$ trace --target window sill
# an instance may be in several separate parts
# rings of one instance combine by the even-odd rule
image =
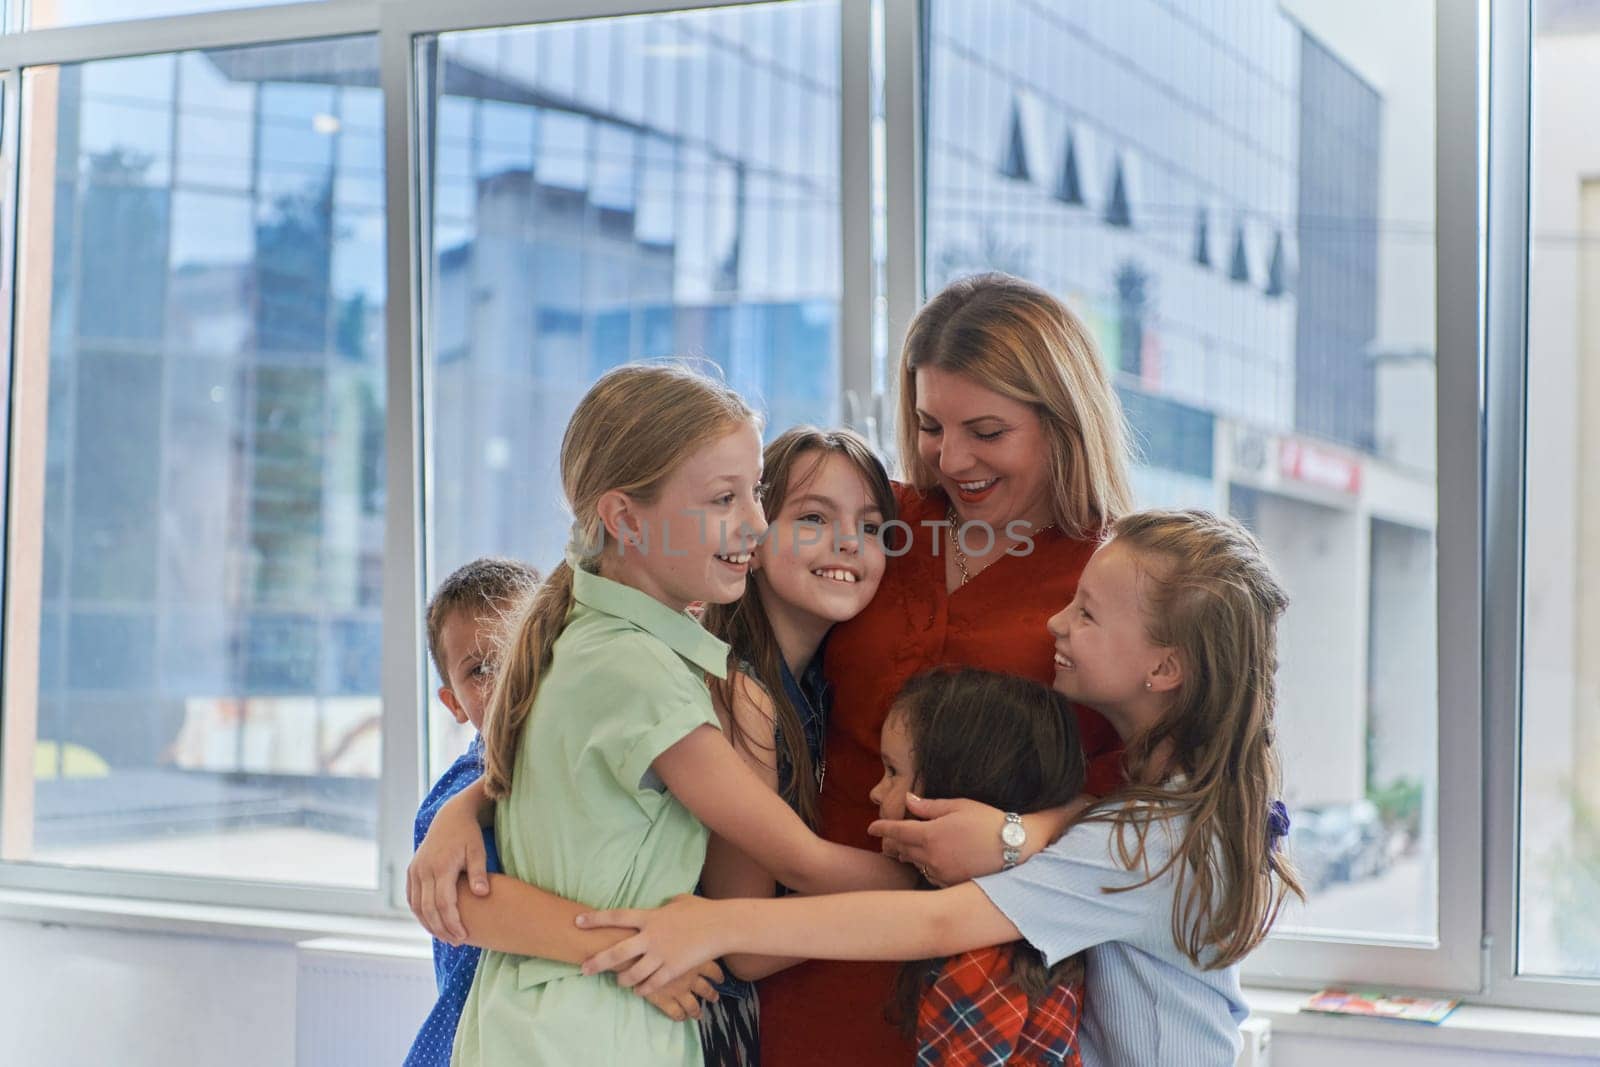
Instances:
[[[0,889],[0,920],[140,932],[272,942],[297,943],[312,939],[343,939],[387,947],[402,955],[429,954],[428,936],[411,919],[315,913],[72,894],[29,890]]]
[[[1274,1034],[1450,1049],[1580,1057],[1590,1061],[1600,1053],[1600,1015],[1502,1008],[1464,1004],[1439,1025],[1370,1018],[1337,1016],[1300,1011],[1309,993],[1247,988],[1245,996],[1253,1015],[1269,1019]]]

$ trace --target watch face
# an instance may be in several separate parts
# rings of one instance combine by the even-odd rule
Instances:
[[[1014,848],[1022,846],[1026,839],[1026,833],[1022,825],[1008,822],[1001,830],[1001,838],[1004,844]]]

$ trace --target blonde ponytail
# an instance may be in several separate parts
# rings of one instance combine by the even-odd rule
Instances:
[[[509,794],[518,743],[543,674],[551,662],[553,648],[573,604],[573,571],[566,561],[557,566],[523,608],[500,655],[500,666],[485,717],[484,742],[485,772],[483,778],[487,796],[496,800]]]

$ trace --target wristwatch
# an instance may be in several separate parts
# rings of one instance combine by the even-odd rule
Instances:
[[[1000,832],[1002,847],[1003,870],[1008,870],[1016,866],[1021,857],[1021,849],[1028,838],[1020,814],[1013,812],[1005,814],[1005,821]]]

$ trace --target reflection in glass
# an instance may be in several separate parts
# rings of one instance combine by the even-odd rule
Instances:
[[[43,478],[44,547],[32,784],[7,780],[6,811],[33,810],[28,843],[8,836],[8,859],[176,874],[374,886],[380,739],[378,685],[383,496],[383,237],[377,49],[373,40],[336,40],[29,69],[24,107],[39,135],[26,146],[28,218],[54,218],[53,239],[38,241],[23,269],[50,280],[47,300],[25,306],[19,335],[48,343],[21,356],[49,375]]]
[[[1133,476],[1141,504],[1200,506],[1240,516],[1264,542],[1294,601],[1282,627],[1278,736],[1294,824],[1292,847],[1310,889],[1310,906],[1289,911],[1278,928],[1426,940],[1436,936],[1436,743],[1433,397],[1433,5],[1428,2],[1335,4],[1233,0],[1198,21],[1175,5],[1051,4],[1030,0],[933,0],[927,22],[925,282],[930,294],[961,274],[994,269],[1028,277],[1063,297],[1090,327],[1111,370],[1142,455]]]
[[[426,196],[434,255],[428,269],[427,399],[432,477],[426,489],[430,583],[479,554],[515,555],[547,570],[562,555],[570,519],[560,510],[556,467],[561,436],[575,402],[599,373],[627,361],[672,356],[705,357],[766,414],[769,433],[803,422],[829,425],[836,419],[839,278],[837,2],[797,3],[442,35],[427,46],[438,94],[424,111],[437,117]],[[437,706],[429,716],[435,774],[467,740]]]

